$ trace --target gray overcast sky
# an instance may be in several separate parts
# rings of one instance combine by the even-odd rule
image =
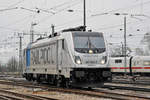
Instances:
[[[51,24],[55,24],[56,31],[60,31],[61,29],[79,26],[83,24],[83,0],[0,0],[0,48],[0,54],[3,60],[6,61],[9,57],[17,54],[18,50],[19,44],[17,43],[19,39],[14,34],[18,32],[25,32],[29,33],[31,25],[31,22],[35,22],[39,24],[33,27],[36,32],[49,32],[50,34],[51,28]],[[119,43],[124,40],[123,39],[123,31],[118,30],[122,28],[123,28],[123,16],[116,16],[112,14],[117,12],[121,13],[136,14],[143,14],[147,16],[147,17],[140,16],[136,16],[136,18],[132,18],[129,16],[127,16],[127,34],[135,34],[135,36],[131,38],[132,37],[128,38],[128,42],[132,43],[133,41],[138,43],[142,36],[139,34],[143,34],[150,31],[150,12],[149,8],[150,4],[150,0],[86,0],[87,14],[87,25],[88,29],[92,29],[94,31],[98,31],[105,32],[108,42],[112,42]],[[26,45],[29,40],[29,36],[24,36],[24,45]],[[37,9],[35,8],[37,8],[41,9],[40,13],[36,13]],[[74,10],[74,12],[68,12],[69,8]],[[140,28],[140,32],[135,31]],[[16,8],[14,7],[18,7],[18,9],[12,9],[12,8]],[[4,9],[11,9],[13,10],[2,10]],[[106,15],[102,13],[110,13]],[[25,9],[21,9],[22,6]]]

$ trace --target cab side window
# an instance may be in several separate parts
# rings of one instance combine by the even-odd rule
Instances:
[[[115,63],[122,63],[122,60],[121,59],[117,59],[116,61],[115,59]]]

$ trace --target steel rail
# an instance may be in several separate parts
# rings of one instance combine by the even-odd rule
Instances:
[[[134,95],[129,95],[125,94],[115,93],[112,91],[113,92],[104,91],[96,90],[92,90],[88,91],[90,90],[80,89],[73,89],[61,88],[57,88],[53,86],[41,84],[40,85],[36,84],[24,84],[20,82],[14,82],[16,83],[10,82],[7,83],[10,85],[12,85],[21,86],[31,88],[41,88],[41,89],[49,91],[53,91],[65,93],[69,93],[73,94],[84,95],[94,97],[103,98],[107,98],[108,100],[108,98],[112,99],[121,100],[132,100],[136,99],[137,100],[142,100],[140,99],[145,100],[150,100],[150,98],[142,96]],[[0,80],[0,84],[4,84],[5,82],[5,84],[8,82],[1,81]],[[103,87],[106,88],[108,87]]]
[[[35,95],[23,94],[18,93],[9,91],[7,90],[0,89],[0,93],[4,93],[10,95],[23,98],[24,99],[38,100],[59,100],[57,99],[51,98],[40,96]],[[16,100],[16,99],[15,98],[15,100]]]

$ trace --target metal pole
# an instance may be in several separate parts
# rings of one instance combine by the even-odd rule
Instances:
[[[31,34],[30,39],[30,43],[33,43],[34,39],[34,33],[33,26],[37,25],[37,23],[33,23],[32,21],[31,25],[30,34]]]
[[[55,29],[54,30],[55,26],[53,24],[51,25],[52,31],[52,35],[54,35]]]
[[[33,43],[34,39],[33,41],[34,38],[33,33],[34,35],[33,30],[33,23],[31,23],[31,27],[30,32],[31,36],[30,34],[30,43]]]
[[[20,40],[19,45],[19,71],[22,71],[22,38],[23,37],[19,36]]]
[[[124,16],[124,61],[125,73],[127,72],[126,67],[127,67],[127,63],[126,52],[126,48],[127,50],[126,45],[126,16]]]
[[[122,56],[124,54],[123,47],[124,49],[123,44],[123,43],[121,41],[122,53],[121,52]]]
[[[83,7],[84,11],[83,16],[83,24],[85,28],[84,31],[86,31],[86,1],[84,0]]]

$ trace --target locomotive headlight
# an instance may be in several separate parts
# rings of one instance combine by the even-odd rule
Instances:
[[[89,50],[89,53],[92,54],[93,52],[93,50]]]
[[[81,60],[79,56],[75,56],[75,62],[78,64],[82,64]]]
[[[105,60],[102,59],[100,63],[103,64],[105,64]]]
[[[100,62],[101,64],[105,64],[107,61],[107,56],[103,56]]]

